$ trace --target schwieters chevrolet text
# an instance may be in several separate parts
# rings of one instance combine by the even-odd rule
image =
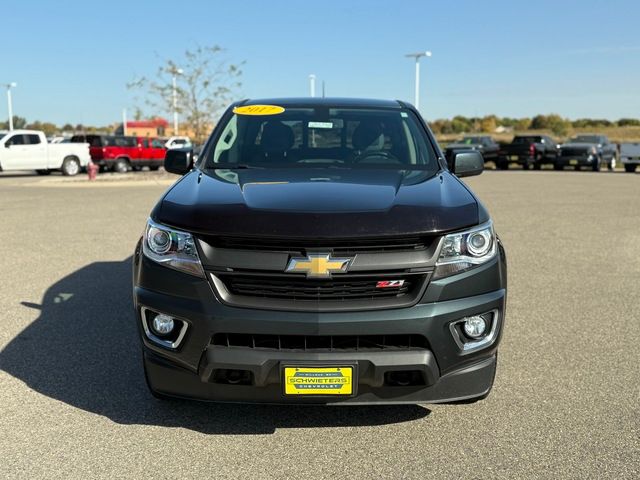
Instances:
[[[498,346],[504,326],[507,278],[505,253],[487,211],[459,177],[481,174],[484,161],[477,151],[458,152],[449,167],[426,123],[411,105],[394,101],[310,98],[243,101],[231,106],[223,115],[194,165],[190,150],[169,150],[164,163],[167,171],[184,175],[165,193],[153,210],[134,255],[134,308],[143,345],[143,362],[148,385],[155,396],[238,402],[303,403],[424,403],[470,401],[484,398],[494,385]]]

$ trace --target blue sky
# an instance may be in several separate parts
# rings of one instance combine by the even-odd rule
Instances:
[[[570,118],[589,117],[607,118],[640,117],[640,4],[639,0],[579,1],[378,1],[325,0],[320,2],[284,1],[158,1],[149,2],[35,1],[23,0],[3,9],[3,41],[0,83],[15,81],[20,85],[14,90],[14,113],[32,120],[106,125],[120,120],[122,109],[137,106],[125,83],[143,75],[153,75],[163,58],[180,58],[184,50],[200,45],[222,45],[231,61],[246,61],[240,97],[307,96],[309,73],[326,82],[327,95],[391,98],[413,101],[414,63],[403,54],[426,49],[433,51],[433,57],[422,62],[421,112],[428,119],[491,114],[519,117],[554,112]],[[0,102],[0,117],[7,118],[6,102]]]

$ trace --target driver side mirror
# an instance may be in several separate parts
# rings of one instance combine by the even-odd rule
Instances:
[[[191,148],[181,148],[177,149],[171,149],[166,152],[164,163],[164,167],[166,171],[174,174],[183,175],[189,172],[193,167],[193,152]]]
[[[453,173],[459,177],[464,177],[480,175],[484,169],[484,158],[478,151],[467,151],[458,153],[455,156],[453,164]]]

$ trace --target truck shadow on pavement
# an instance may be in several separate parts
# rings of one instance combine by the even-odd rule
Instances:
[[[0,353],[0,368],[42,394],[86,411],[104,416],[119,424],[138,424],[186,428],[208,434],[271,434],[278,428],[371,426],[411,421],[426,417],[431,411],[420,406],[325,407],[215,404],[186,401],[160,401],[153,398],[146,389],[141,361],[141,349],[132,309],[131,282],[131,258],[120,262],[99,262],[88,265],[56,282],[45,292],[42,305],[22,302],[25,308],[40,309],[40,316],[11,341]]]

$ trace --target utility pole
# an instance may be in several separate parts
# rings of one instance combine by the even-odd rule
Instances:
[[[420,57],[432,57],[432,51],[426,51],[424,52],[419,52],[405,55],[406,57],[415,58],[415,98],[414,103],[415,107],[419,112],[419,93],[420,71]]]
[[[7,91],[8,113],[9,119],[9,130],[12,131],[13,129],[13,117],[12,102],[11,89],[17,87],[17,83],[16,82],[12,82],[7,84],[6,83]]]
[[[173,124],[174,135],[178,135],[178,123],[177,100],[177,75],[181,75],[183,72],[183,70],[179,68],[175,68],[172,70],[173,78],[172,76],[173,88]]]
[[[315,97],[315,84],[316,76],[315,74],[311,74],[309,75],[310,89],[310,95],[311,97]]]

